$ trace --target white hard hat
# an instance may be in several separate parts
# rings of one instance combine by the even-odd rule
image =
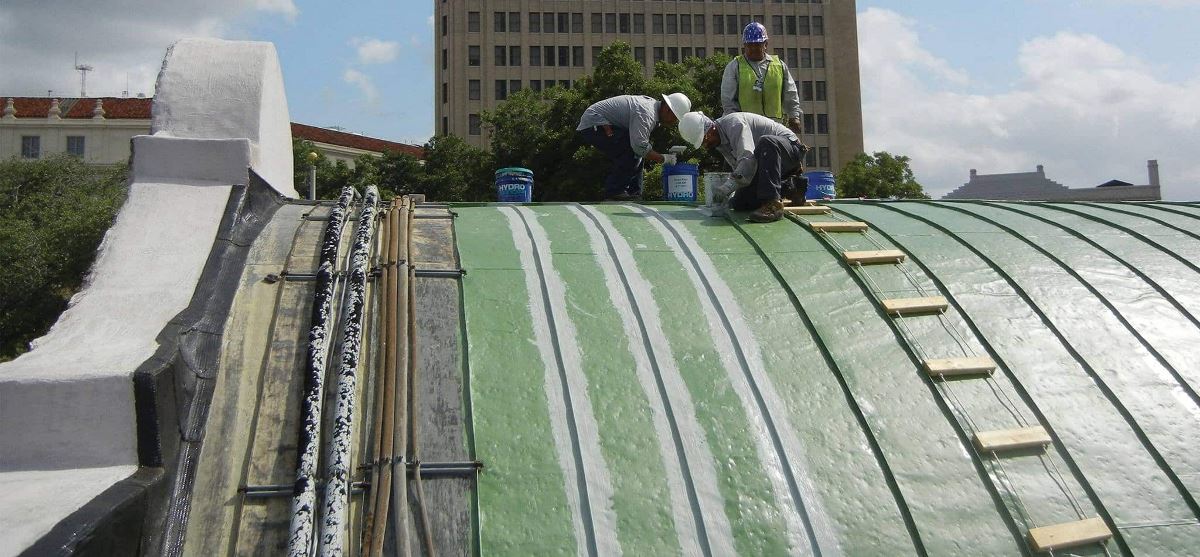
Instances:
[[[691,107],[691,102],[689,98],[682,93],[673,93],[671,94],[663,95],[663,97],[668,106],[678,119],[679,118],[690,111]]]
[[[681,117],[678,126],[679,132],[683,139],[696,148],[700,148],[703,143],[705,135],[708,131],[715,123],[702,112],[690,112]]]

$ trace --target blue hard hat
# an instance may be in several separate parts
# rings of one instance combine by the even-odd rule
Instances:
[[[743,43],[764,43],[768,41],[767,29],[761,23],[755,22],[751,22],[744,28],[743,35]]]

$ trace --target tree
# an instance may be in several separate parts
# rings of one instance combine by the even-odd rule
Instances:
[[[922,186],[917,182],[909,165],[910,158],[906,156],[897,156],[880,150],[872,155],[861,153],[849,162],[837,177],[837,192],[839,197],[861,197],[875,199],[899,198],[904,199],[929,199]]]
[[[71,155],[58,155],[35,161],[12,159],[0,163],[0,248],[0,361],[10,359],[27,350],[29,341],[45,333],[66,307],[69,299],[79,288],[94,260],[97,247],[124,200],[127,190],[127,166],[110,167],[89,166]]]

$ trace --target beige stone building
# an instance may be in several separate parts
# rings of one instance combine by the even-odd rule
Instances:
[[[805,132],[802,140],[812,147],[808,167],[837,170],[863,149],[863,141],[855,0],[662,1],[658,0],[435,0],[435,124],[437,133],[458,135],[481,147],[488,139],[480,124],[480,112],[491,109],[513,92],[525,88],[570,87],[575,79],[590,73],[600,49],[619,39],[632,45],[634,57],[643,64],[649,76],[656,61],[678,62],[690,56],[704,57],[720,51],[736,54],[740,51],[742,28],[752,20],[766,25],[772,52],[786,61],[801,93]]]

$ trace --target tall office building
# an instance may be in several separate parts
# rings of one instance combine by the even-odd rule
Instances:
[[[768,28],[771,52],[785,59],[800,91],[804,116],[804,142],[812,147],[808,167],[838,170],[863,149],[863,141],[855,0],[743,0],[739,1],[621,0],[434,0],[436,45],[435,122],[437,133],[461,136],[474,145],[484,146],[488,139],[479,116],[521,88],[570,87],[577,78],[590,73],[601,49],[617,40],[628,42],[649,76],[656,61],[678,62],[690,56],[702,57],[723,51],[735,56],[740,51],[742,28],[751,21],[761,22]]]

